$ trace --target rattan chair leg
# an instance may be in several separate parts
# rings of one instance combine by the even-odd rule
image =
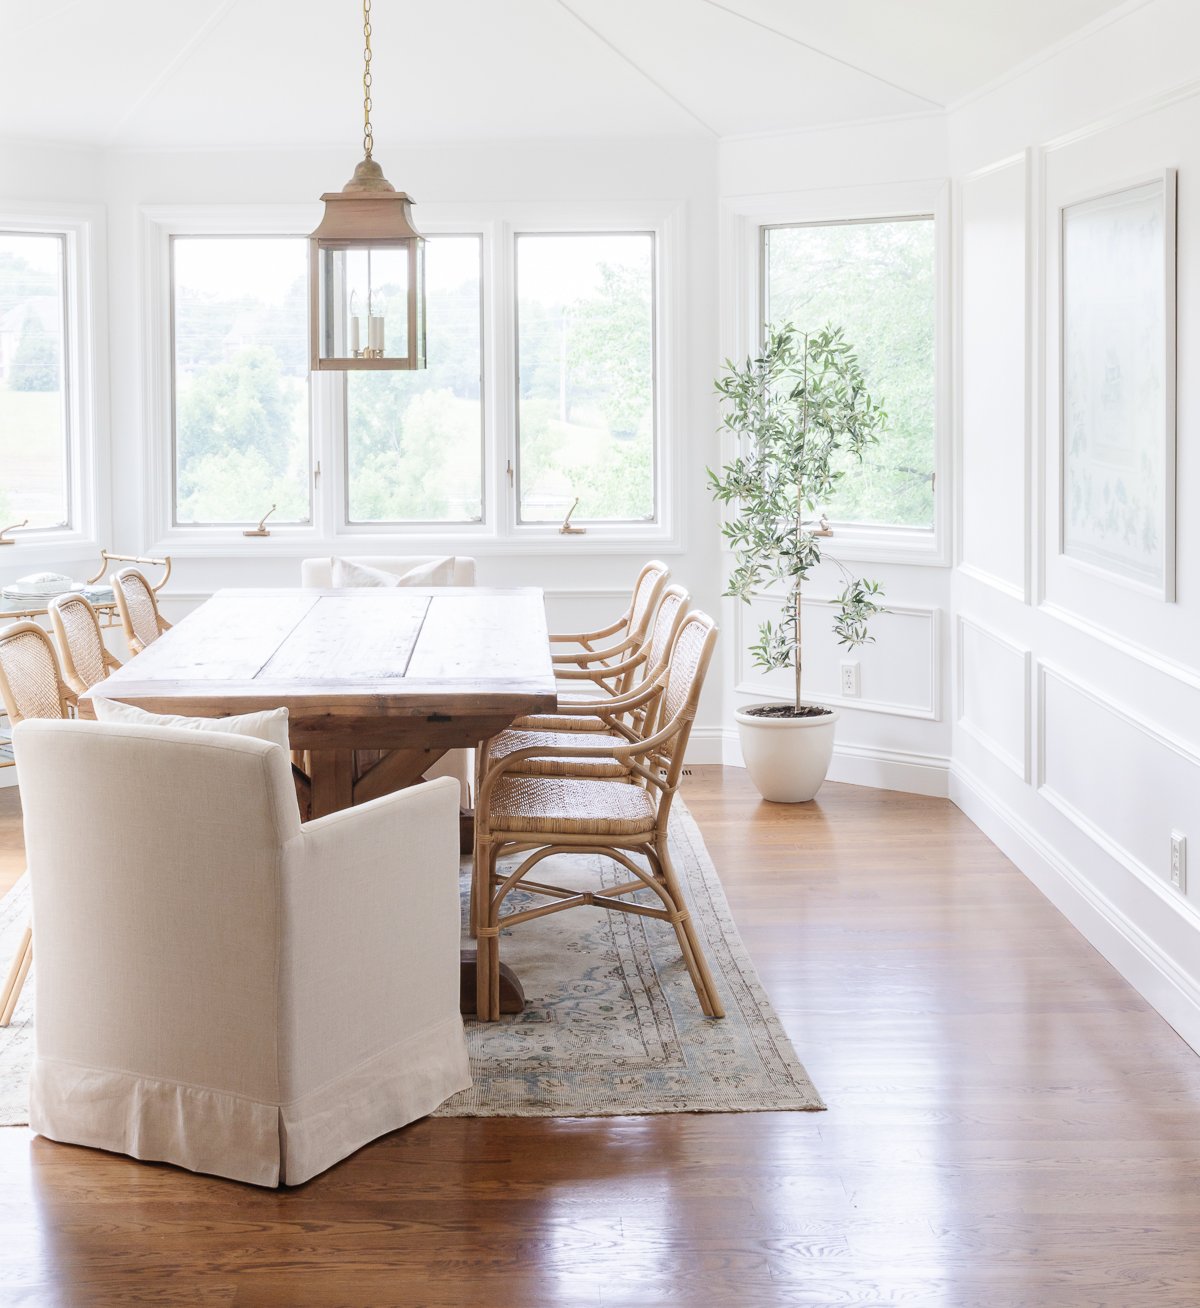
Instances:
[[[501,850],[500,842],[493,842],[486,863],[486,879],[481,886],[485,906],[480,918],[486,917],[489,945],[487,976],[488,992],[487,1020],[493,1022],[500,1019],[500,946],[499,931],[501,902],[495,898],[496,870]]]
[[[492,1004],[492,990],[491,983],[493,955],[497,952],[497,940],[486,930],[480,933],[480,928],[489,926],[492,872],[495,858],[494,842],[481,837],[476,842],[472,882],[472,900],[470,912],[477,942],[476,963],[476,1017],[478,1021],[489,1021]]]
[[[0,993],[0,1028],[9,1026],[18,1001],[32,961],[32,931],[30,923],[25,928],[3,989]]]
[[[713,978],[697,936],[678,877],[668,852],[666,839],[656,842],[652,864],[656,864],[664,885],[673,902],[686,916],[674,924],[683,955],[705,1016],[722,1019],[725,1015]]]

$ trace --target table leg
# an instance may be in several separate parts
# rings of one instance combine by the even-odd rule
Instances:
[[[460,952],[460,1012],[466,1016],[476,1016],[476,994],[477,960],[475,951],[465,950]],[[516,1014],[524,1011],[525,997],[520,980],[508,965],[500,962],[500,1014]]]
[[[309,750],[312,816],[318,818],[352,806],[354,802],[353,750]]]

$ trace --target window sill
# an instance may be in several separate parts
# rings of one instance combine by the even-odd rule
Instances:
[[[101,564],[102,543],[80,532],[65,532],[45,533],[39,532],[35,535],[14,534],[13,544],[0,547],[0,570],[7,572],[16,569],[27,571],[40,565],[73,563],[77,561],[87,561],[89,575]]]
[[[399,528],[390,531],[350,530],[332,536],[294,529],[274,529],[268,537],[244,537],[242,531],[168,532],[147,549],[153,554],[169,554],[174,558],[236,557],[242,559],[255,556],[299,558],[343,554],[453,554],[473,557],[539,555],[564,551],[579,555],[644,555],[649,551],[661,554],[682,554],[684,542],[661,527],[637,533],[590,527],[581,534],[562,534],[556,529],[522,528],[507,536],[488,531],[425,531],[418,528]]]
[[[889,563],[917,566],[949,567],[951,562],[944,534],[931,529],[839,524],[833,522],[833,535],[828,542],[822,540],[822,553],[842,561]]]

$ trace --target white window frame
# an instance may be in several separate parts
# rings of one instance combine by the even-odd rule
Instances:
[[[885,562],[945,567],[951,564],[952,506],[952,385],[950,184],[939,180],[735,198],[724,202],[722,215],[723,243],[727,253],[722,288],[722,358],[742,358],[761,348],[765,283],[762,228],[929,218],[933,218],[935,258],[934,521],[929,528],[834,522],[836,557],[846,561]],[[728,438],[722,438],[726,454],[732,455]]]
[[[26,529],[12,533],[14,545],[0,553],[1,564],[82,559],[97,555],[109,541],[109,473],[108,442],[103,439],[102,417],[107,413],[107,386],[105,266],[105,217],[102,205],[86,205],[0,202],[0,231],[63,236],[65,251],[64,286],[66,340],[64,346],[68,435],[67,459],[68,523],[65,527]]]
[[[639,202],[596,201],[505,204],[429,203],[417,207],[417,227],[428,234],[482,236],[483,313],[483,520],[478,523],[349,523],[348,518],[348,460],[344,377],[333,371],[312,376],[312,444],[315,478],[312,525],[278,525],[267,538],[246,539],[240,526],[174,526],[170,237],[192,235],[308,234],[320,221],[320,205],[147,206],[140,209],[142,270],[141,347],[144,364],[142,432],[145,455],[143,501],[148,549],[180,556],[333,554],[344,548],[384,553],[402,541],[406,552],[500,555],[544,554],[549,547],[579,555],[626,554],[650,547],[660,553],[682,552],[685,503],[681,458],[688,344],[686,303],[685,205],[677,201]],[[518,523],[516,480],[505,475],[509,464],[516,468],[515,234],[572,232],[653,232],[655,239],[656,521],[648,523],[587,523],[583,535],[562,535],[557,524]]]

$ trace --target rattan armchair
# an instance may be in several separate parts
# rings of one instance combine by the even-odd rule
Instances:
[[[661,696],[652,736],[618,745],[579,735],[575,744],[549,750],[539,742],[496,761],[483,778],[477,804],[472,914],[478,945],[476,1012],[480,1020],[498,1020],[500,999],[500,932],[529,920],[571,908],[592,906],[654,917],[671,923],[704,1014],[716,1018],[725,1015],[691,919],[668,849],[668,823],[702,686],[718,634],[711,618],[694,610],[678,628],[667,671],[640,694]],[[610,858],[633,875],[631,880],[612,888],[585,891],[531,880],[527,876],[549,855],[587,852]],[[571,764],[601,760],[616,765],[621,777],[607,780],[576,776],[526,775],[518,769],[534,757]],[[505,900],[518,887],[550,902],[502,914]],[[526,855],[512,873],[498,872],[498,859],[515,852]],[[648,889],[659,901],[647,903],[628,897]]]
[[[52,599],[48,610],[52,628],[58,641],[63,679],[71,691],[73,703],[88,688],[107,677],[109,673],[122,665],[105,646],[97,613],[87,599],[77,594],[69,594]]]
[[[552,653],[555,675],[563,680],[589,680],[602,694],[620,694],[629,688],[629,672],[619,670],[644,642],[660,596],[670,575],[668,567],[660,561],[652,560],[643,566],[635,583],[628,608],[621,616],[607,626],[593,631],[550,634],[551,645],[568,644],[578,646],[577,650]],[[606,646],[596,643],[616,636],[615,642]]]
[[[59,673],[58,661],[52,641],[39,625],[31,621],[21,621],[0,630],[0,702],[14,727],[23,720],[35,718],[65,718],[69,716],[70,693]],[[32,961],[32,925],[27,925],[22,933],[15,956],[0,994],[0,1028],[9,1025]]]
[[[132,566],[118,571],[113,578],[114,594],[124,633],[132,655],[138,654],[173,625],[161,615],[158,607],[156,590],[139,570]]]
[[[576,744],[575,733],[600,734],[613,745],[643,739],[651,733],[675,637],[687,613],[688,593],[681,585],[671,585],[663,592],[648,639],[634,657],[628,661],[627,675],[642,673],[626,695],[588,700],[574,700],[563,703],[557,712],[528,716],[491,739],[479,752],[482,772],[502,758],[540,743],[550,749]],[[519,771],[552,775],[610,776],[623,774],[612,760],[544,760],[535,756],[520,765]]]

